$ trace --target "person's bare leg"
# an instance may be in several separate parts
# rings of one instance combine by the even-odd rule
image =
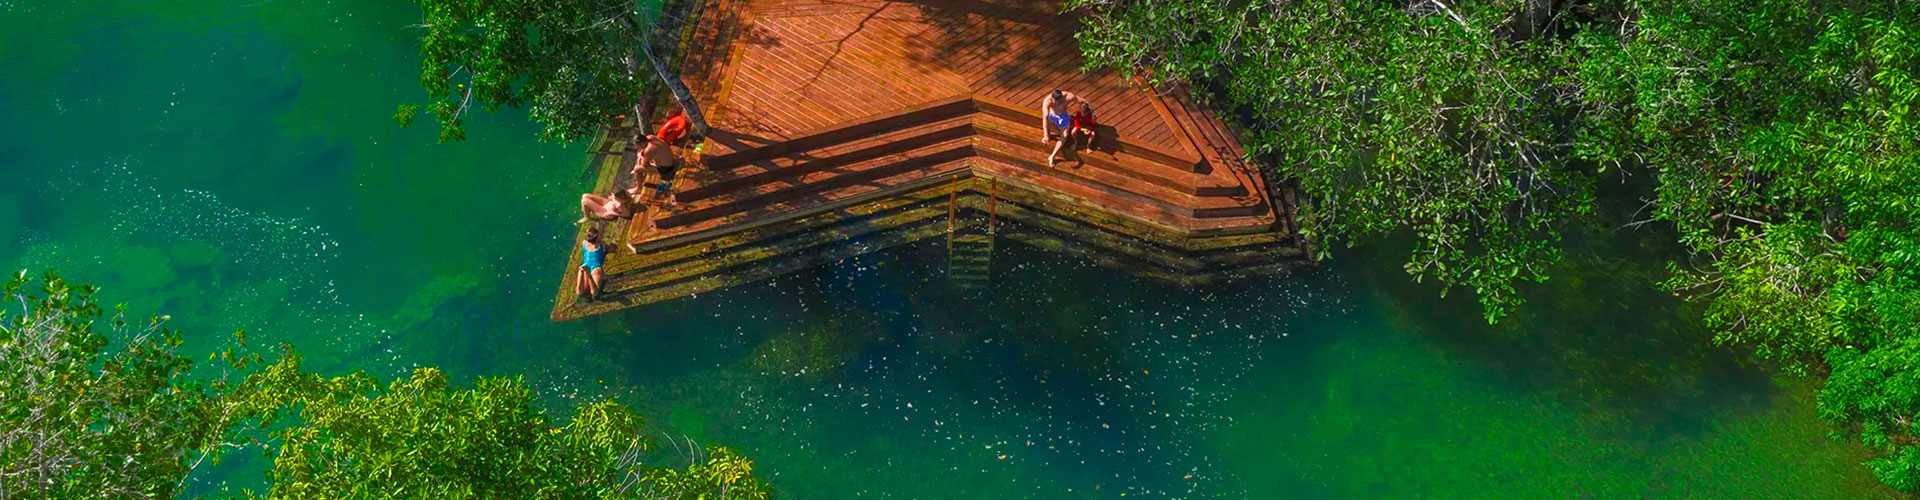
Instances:
[[[583,298],[591,298],[591,277],[586,268],[582,266],[576,269],[575,277],[576,281],[576,295]]]
[[[637,163],[629,172],[632,178],[632,185],[626,189],[629,195],[637,199],[645,193],[643,182],[647,171],[647,167],[644,158],[636,159]]]
[[[1057,141],[1056,141],[1053,149],[1048,159],[1048,167],[1050,168],[1054,167],[1056,160],[1061,154],[1066,147],[1070,139],[1070,138],[1063,136]]]
[[[661,188],[661,195],[663,198],[663,205],[667,207],[676,207],[678,203],[672,188],[672,183],[667,181],[662,181]]]
[[[602,289],[601,285],[603,281],[603,269],[597,268],[590,271],[590,275],[591,291],[592,295],[596,300]]]
[[[583,215],[580,219],[575,222],[576,225],[583,224],[594,218],[599,218],[606,219],[601,214],[608,212],[605,208],[610,202],[608,198],[589,193],[581,195],[581,211]]]
[[[660,195],[663,197],[662,204],[667,207],[676,207],[678,203],[673,191],[673,182],[668,179],[667,175],[656,166],[657,177],[660,181],[659,187]],[[673,158],[675,166],[681,165],[678,158]]]

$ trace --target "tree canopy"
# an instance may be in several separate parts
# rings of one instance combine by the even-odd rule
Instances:
[[[1590,210],[1592,173],[1568,165],[1574,131],[1565,115],[1571,96],[1564,46],[1542,25],[1538,37],[1515,34],[1520,1],[1459,5],[1343,0],[1272,2],[1076,0],[1093,11],[1079,40],[1091,64],[1144,74],[1157,85],[1180,81],[1197,83],[1220,107],[1243,110],[1250,152],[1300,180],[1310,210],[1299,215],[1308,235],[1332,241],[1408,230],[1419,239],[1405,266],[1411,275],[1474,289],[1493,320],[1505,315],[1515,303],[1514,281],[1545,279],[1544,268],[1559,258],[1560,225]]]
[[[1407,260],[1410,274],[1474,290],[1493,321],[1517,307],[1515,283],[1547,279],[1546,266],[1559,258],[1562,227],[1591,218],[1602,181],[1645,202],[1634,229],[1667,231],[1691,253],[1673,263],[1664,287],[1699,303],[1719,342],[1747,347],[1791,372],[1826,374],[1819,398],[1820,414],[1884,453],[1869,464],[1887,484],[1906,491],[1920,490],[1919,375],[1913,362],[1920,336],[1920,152],[1915,99],[1920,99],[1920,5],[1912,2],[1755,0],[1311,0],[1248,2],[1209,0],[1075,0],[1091,11],[1079,41],[1091,64],[1147,74],[1159,85],[1181,80],[1239,119],[1252,152],[1300,182],[1308,212],[1301,221],[1324,242],[1364,243],[1391,234],[1413,234],[1419,242]]]
[[[667,23],[658,3],[630,1],[586,0],[416,0],[422,11],[421,69],[420,84],[428,95],[429,103],[400,105],[394,119],[407,126],[424,110],[440,124],[440,141],[465,140],[464,116],[475,108],[493,112],[506,107],[524,107],[541,127],[543,140],[569,141],[591,136],[599,126],[613,124],[616,116],[646,116],[650,91],[660,84],[672,93],[694,122],[696,133],[704,134],[707,126],[690,92],[669,65],[656,54],[656,46],[672,47],[676,23]]]
[[[137,328],[117,314],[104,320],[89,286],[69,284],[55,276],[31,280],[23,273],[3,285],[7,309],[0,309],[0,498],[176,498],[191,471],[230,450],[255,449],[272,459],[267,490],[246,496],[275,499],[401,498],[650,499],[761,500],[772,498],[772,488],[752,475],[754,462],[727,448],[657,450],[634,411],[609,400],[579,406],[563,424],[549,417],[519,378],[479,378],[470,389],[457,387],[435,368],[421,368],[404,378],[384,384],[363,372],[330,378],[304,371],[299,355],[284,347],[272,364],[240,342],[215,355],[217,379],[195,378],[191,360],[176,354],[180,336],[160,316]]]
[[[166,317],[155,317],[144,323],[128,322],[123,309],[105,317],[91,286],[68,283],[55,276],[33,281],[23,272],[0,285],[0,430],[0,497],[79,498],[171,498],[177,496],[186,473],[216,451],[239,414],[219,399],[227,386],[188,378],[192,361],[176,354],[180,335],[165,325]]]

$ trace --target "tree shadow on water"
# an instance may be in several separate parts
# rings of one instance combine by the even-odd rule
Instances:
[[[1660,235],[1602,230],[1589,232],[1587,242],[1571,241],[1563,262],[1552,267],[1547,283],[1523,285],[1520,291],[1526,302],[1497,324],[1488,325],[1472,292],[1455,289],[1444,299],[1434,284],[1415,284],[1398,266],[1405,247],[1373,250],[1355,261],[1381,263],[1363,271],[1401,313],[1401,320],[1419,334],[1490,370],[1495,383],[1518,391],[1552,396],[1582,412],[1584,423],[1598,431],[1656,440],[1705,433],[1716,418],[1765,409],[1781,391],[1764,366],[1742,350],[1713,344],[1711,331],[1701,324],[1698,309],[1656,287],[1675,249],[1659,245]]]

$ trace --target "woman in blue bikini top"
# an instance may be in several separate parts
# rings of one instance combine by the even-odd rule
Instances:
[[[586,236],[581,245],[582,249],[582,264],[576,271],[576,295],[588,301],[596,300],[601,291],[601,286],[604,276],[603,269],[607,249],[601,241],[601,230],[597,227],[588,229]]]

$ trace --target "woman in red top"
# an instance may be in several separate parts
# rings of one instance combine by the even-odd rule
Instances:
[[[1090,105],[1082,102],[1079,107],[1071,116],[1071,124],[1068,133],[1069,140],[1075,140],[1084,134],[1085,140],[1084,145],[1078,149],[1083,151],[1092,149],[1093,143],[1097,136],[1095,117]]]

